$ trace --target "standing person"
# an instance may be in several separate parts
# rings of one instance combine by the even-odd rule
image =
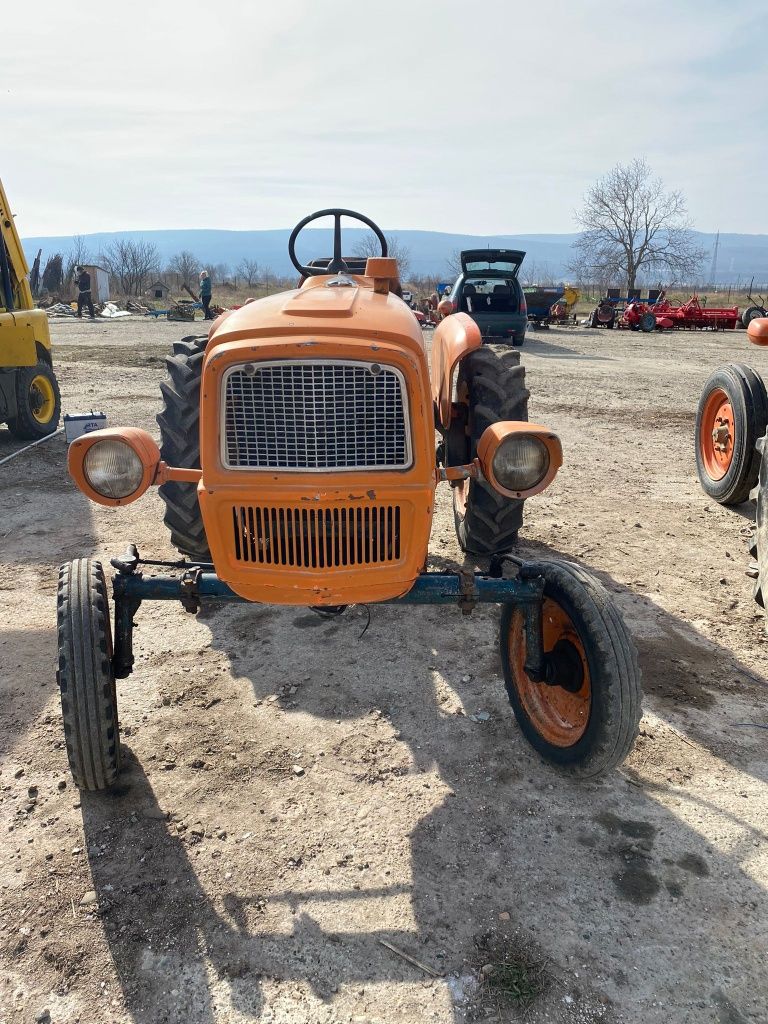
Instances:
[[[95,312],[92,300],[91,291],[91,282],[89,273],[81,266],[75,267],[76,283],[78,288],[77,309],[77,317],[82,319],[82,311],[84,305],[88,307],[90,318],[95,320]]]
[[[208,273],[205,269],[200,272],[200,296],[204,311],[204,320],[211,320],[215,318],[210,312],[210,307],[212,295],[212,284]]]

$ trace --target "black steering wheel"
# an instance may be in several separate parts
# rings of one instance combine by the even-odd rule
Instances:
[[[316,276],[337,273],[349,273],[349,269],[342,256],[341,231],[341,220],[342,216],[362,222],[374,232],[381,246],[381,256],[386,257],[388,252],[386,239],[382,231],[372,220],[357,212],[340,208],[329,208],[314,213],[306,217],[297,224],[291,233],[288,244],[288,253],[293,265],[303,277]],[[334,216],[334,244],[333,257],[327,267],[305,266],[298,261],[295,251],[295,243],[300,232],[311,222],[327,216]]]

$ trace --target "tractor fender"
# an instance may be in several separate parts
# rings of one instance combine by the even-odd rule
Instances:
[[[467,313],[456,313],[448,316],[439,323],[433,338],[431,355],[432,367],[432,394],[439,426],[447,430],[451,422],[451,413],[454,371],[457,365],[467,354],[480,348],[482,344],[482,335],[476,322]]]

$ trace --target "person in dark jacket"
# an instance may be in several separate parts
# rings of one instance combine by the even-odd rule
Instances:
[[[77,317],[82,318],[83,305],[87,306],[91,320],[96,318],[91,293],[91,282],[89,273],[82,267],[79,266],[75,268],[76,282],[78,288],[77,307]]]
[[[212,296],[212,284],[208,273],[205,269],[200,272],[200,296],[204,311],[204,320],[212,320],[216,318],[210,313],[210,307]]]

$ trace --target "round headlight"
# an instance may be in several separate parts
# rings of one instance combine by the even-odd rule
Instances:
[[[121,499],[133,494],[141,485],[144,474],[144,467],[141,460],[131,446],[121,441],[110,439],[96,442],[88,450],[83,461],[83,471],[88,484],[99,494],[110,499]]]
[[[524,491],[534,487],[542,480],[549,470],[550,458],[547,447],[543,441],[537,437],[517,434],[506,438],[497,448],[492,461],[492,471],[498,483],[504,488],[510,491]]]

